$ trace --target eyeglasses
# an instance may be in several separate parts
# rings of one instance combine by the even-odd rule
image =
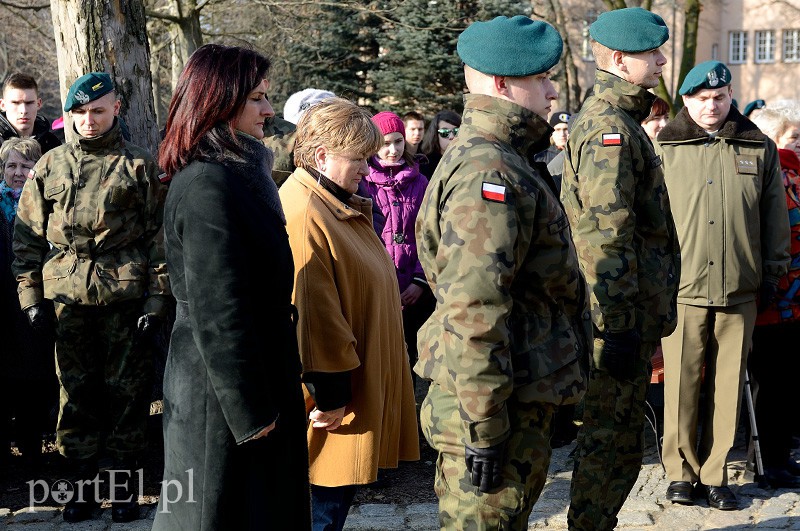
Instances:
[[[438,129],[438,135],[442,138],[447,138],[451,135],[455,136],[459,133],[459,129],[460,128],[456,127],[452,129]]]

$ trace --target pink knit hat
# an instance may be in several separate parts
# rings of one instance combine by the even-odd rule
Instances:
[[[385,111],[377,114],[372,117],[372,121],[377,125],[383,135],[386,135],[395,132],[400,132],[405,140],[405,126],[401,118],[392,112]]]

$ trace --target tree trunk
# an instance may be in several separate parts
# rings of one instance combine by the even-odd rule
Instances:
[[[196,0],[175,0],[174,5],[176,20],[171,22],[170,35],[172,40],[171,81],[173,91],[184,66],[194,51],[202,45],[202,36]]]
[[[158,144],[158,135],[153,102],[148,44],[144,9],[141,0],[51,0],[51,10],[58,56],[58,66],[61,96],[63,100],[71,84],[83,74],[95,71],[104,71],[111,75],[122,104],[121,116],[125,121],[130,131],[133,143],[147,149],[155,156]],[[65,130],[68,140],[74,135],[70,117],[65,115]]]
[[[683,46],[680,69],[675,87],[680,87],[688,72],[694,67],[696,58],[697,42],[700,13],[702,9],[701,0],[685,0],[684,14],[685,18],[684,23],[684,31]],[[683,106],[682,97],[676,93],[672,102],[673,111],[677,113]]]

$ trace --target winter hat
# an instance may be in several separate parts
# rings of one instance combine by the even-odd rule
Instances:
[[[386,135],[395,132],[400,132],[405,140],[405,126],[401,118],[392,112],[385,111],[377,114],[372,117],[372,121],[377,125],[380,130],[382,135]]]
[[[571,117],[570,113],[563,111],[557,111],[551,116],[549,120],[549,124],[553,127],[557,125],[562,123],[564,124],[568,124]]]
[[[326,98],[335,97],[334,93],[329,91],[311,88],[307,88],[291,95],[285,103],[283,111],[284,119],[296,125],[304,112],[312,105]]]

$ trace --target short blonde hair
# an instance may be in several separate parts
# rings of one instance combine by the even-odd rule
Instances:
[[[597,67],[603,69],[609,68],[611,64],[611,58],[613,51],[609,48],[592,39],[590,43],[595,62]]]
[[[331,97],[314,104],[303,114],[297,125],[296,141],[294,149],[294,157],[295,165],[306,169],[315,167],[314,153],[317,148],[323,146],[334,154],[352,154],[365,159],[375,154],[383,144],[383,136],[372,120],[369,112],[350,101],[339,97]]]
[[[0,148],[0,165],[5,169],[5,164],[11,153],[15,152],[24,158],[35,163],[40,159],[42,155],[41,146],[35,139],[27,138],[12,137],[4,141]]]

